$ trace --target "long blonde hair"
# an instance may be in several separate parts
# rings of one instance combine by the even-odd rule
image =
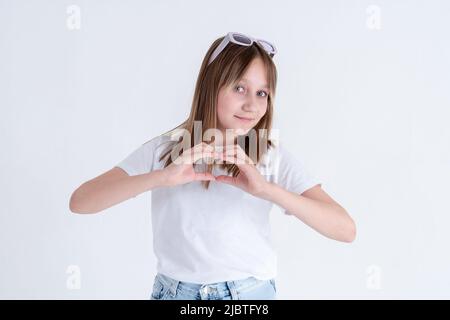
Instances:
[[[256,165],[268,149],[273,146],[273,142],[269,137],[272,128],[273,112],[273,103],[275,94],[277,79],[277,72],[276,67],[272,59],[259,44],[255,42],[250,46],[242,46],[230,42],[225,48],[215,59],[212,63],[208,65],[211,54],[225,37],[220,37],[212,43],[203,60],[196,83],[190,115],[186,121],[161,135],[169,135],[173,132],[179,129],[185,129],[191,134],[191,148],[198,139],[198,137],[194,137],[194,122],[201,121],[202,125],[201,138],[205,131],[211,128],[217,128],[217,108],[218,94],[220,89],[235,83],[241,78],[252,61],[256,58],[261,58],[267,72],[268,86],[267,110],[265,114],[255,126],[250,131],[250,133],[258,132],[260,134],[249,136],[249,133],[237,139],[239,144],[249,157],[249,144],[245,143],[250,139],[256,139],[256,144],[258,147],[256,154],[256,159],[251,159]],[[225,163],[220,165],[235,177],[239,174],[239,170],[238,166],[234,164]],[[162,154],[159,161],[170,155],[180,142],[175,141],[174,144],[170,145]],[[164,168],[171,164],[175,159],[169,156],[164,165]],[[208,189],[210,181],[202,181],[203,186]],[[208,164],[206,171],[211,173],[213,164]]]

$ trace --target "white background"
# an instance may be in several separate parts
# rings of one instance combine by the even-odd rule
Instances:
[[[204,55],[212,42],[229,31],[236,31],[273,41],[279,50],[275,58],[279,76],[275,106],[275,128],[280,129],[280,139],[322,179],[324,189],[348,210],[357,223],[358,237],[352,244],[338,242],[324,237],[293,217],[285,216],[275,205],[272,214],[274,244],[279,254],[278,299],[347,299],[450,298],[449,213],[448,195],[449,167],[450,46],[448,38],[450,4],[446,1],[201,1],[0,1],[0,174],[0,298],[17,299],[149,299],[156,263],[152,248],[150,193],[146,193],[95,215],[76,215],[69,211],[70,194],[82,183],[110,169],[143,142],[178,125],[188,116],[197,75]]]

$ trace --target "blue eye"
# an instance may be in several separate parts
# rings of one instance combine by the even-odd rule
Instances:
[[[265,91],[261,91],[259,92],[265,94],[260,97],[267,97],[268,95],[269,94]]]
[[[235,87],[235,90],[239,92],[239,88],[243,88],[243,87],[239,85]]]
[[[260,91],[256,94],[260,97],[266,98],[268,95],[269,94],[265,91]],[[245,90],[243,86],[239,85],[238,85],[236,86],[235,87],[235,91],[239,92],[241,93],[245,91]],[[239,90],[241,87],[244,91],[239,91]]]

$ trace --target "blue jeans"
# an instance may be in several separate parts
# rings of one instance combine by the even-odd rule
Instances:
[[[179,281],[162,274],[158,273],[155,278],[153,287],[153,291],[151,295],[151,300],[276,300],[276,288],[274,279],[266,280],[261,280],[251,277],[245,279],[207,284],[199,284]]]

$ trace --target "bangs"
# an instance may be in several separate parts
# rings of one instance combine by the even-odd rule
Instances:
[[[224,54],[223,60],[227,61],[229,57],[228,68],[224,68],[224,72],[220,78],[219,87],[225,86],[227,87],[235,84],[240,81],[254,58],[261,58],[266,71],[266,75],[269,93],[271,96],[275,96],[276,78],[276,68],[271,58],[257,43],[249,47],[238,46],[229,52]],[[228,53],[233,54],[232,58],[226,54]]]

